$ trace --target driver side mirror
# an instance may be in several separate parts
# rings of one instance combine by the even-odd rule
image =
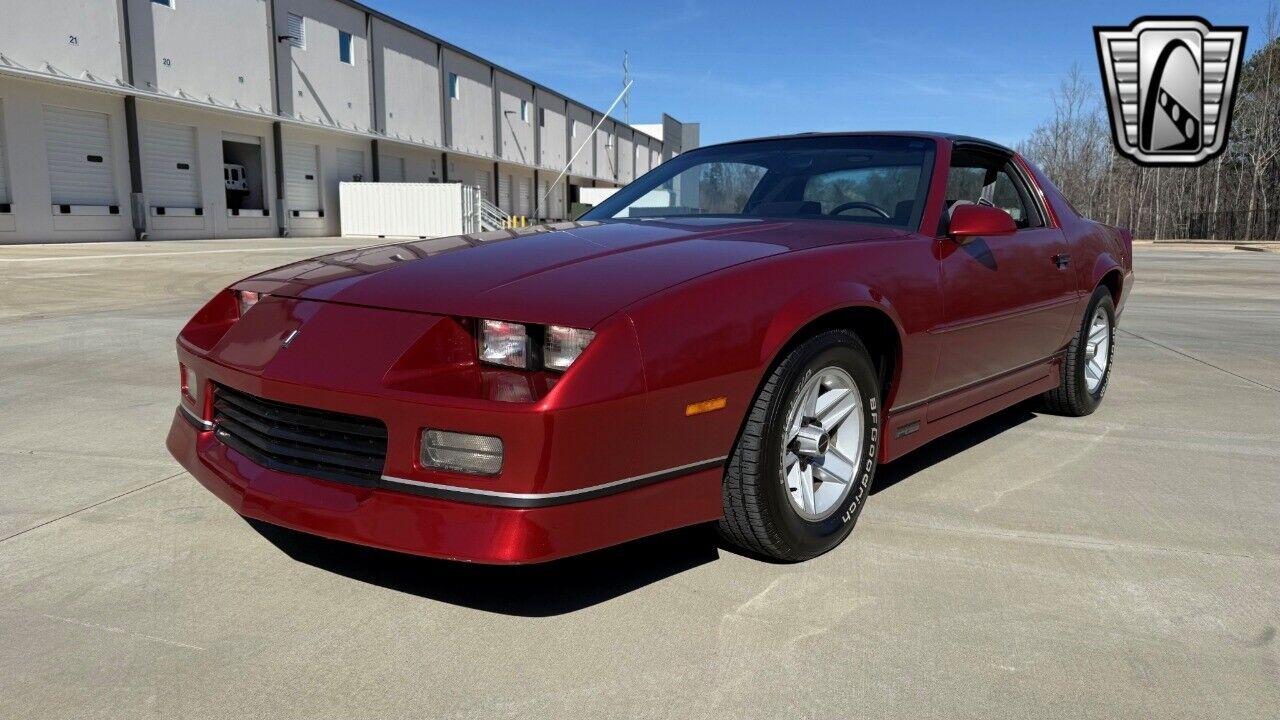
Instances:
[[[1014,234],[1017,229],[1014,219],[1006,212],[998,208],[980,205],[959,205],[953,209],[949,224],[949,235],[962,244],[976,236],[997,236]]]

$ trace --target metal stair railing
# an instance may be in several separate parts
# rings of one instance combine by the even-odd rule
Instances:
[[[477,206],[479,210],[479,224],[482,231],[487,231],[505,229],[509,226],[510,221],[508,217],[500,208],[484,199],[483,194],[479,194]]]

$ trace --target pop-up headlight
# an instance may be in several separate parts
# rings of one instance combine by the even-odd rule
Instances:
[[[526,327],[522,324],[491,320],[482,320],[481,325],[479,343],[480,361],[487,363],[524,369],[528,365],[529,341]]]
[[[550,325],[546,329],[543,351],[543,364],[546,369],[561,371],[566,370],[582,353],[595,336],[593,331]]]

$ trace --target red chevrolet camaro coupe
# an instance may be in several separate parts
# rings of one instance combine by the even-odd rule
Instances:
[[[322,536],[410,553],[486,563],[541,562],[696,523],[716,522],[727,540],[767,557],[799,561],[826,552],[850,534],[878,466],[991,413],[1037,395],[1050,411],[1077,416],[1093,412],[1107,389],[1116,321],[1133,281],[1129,233],[1081,217],[1042,174],[1010,149],[969,137],[910,133],[838,133],[778,137],[706,147],[680,155],[637,180],[573,223],[398,243],[337,253],[263,272],[220,292],[185,326],[177,340],[182,396],[167,442],[170,451],[202,484],[244,516]]]

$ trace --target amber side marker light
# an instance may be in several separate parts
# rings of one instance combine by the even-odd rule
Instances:
[[[722,409],[726,407],[727,401],[726,397],[722,396],[695,403],[688,404],[685,409],[685,413],[686,417]]]

